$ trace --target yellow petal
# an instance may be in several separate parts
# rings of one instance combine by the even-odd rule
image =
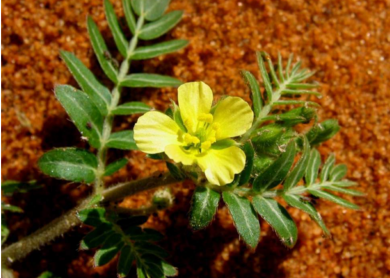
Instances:
[[[181,146],[173,144],[174,145],[169,145],[165,147],[165,152],[169,158],[173,160],[177,163],[181,163],[184,165],[191,165],[195,163],[195,157],[192,152],[187,151],[182,148]]]
[[[214,123],[218,128],[216,134],[216,139],[219,140],[227,138],[235,137],[243,134],[251,127],[253,120],[254,115],[248,103],[242,99],[238,97],[227,97],[218,103],[214,113]]]
[[[195,134],[198,122],[199,115],[208,114],[211,108],[213,98],[213,94],[211,88],[203,82],[192,82],[181,85],[178,89],[178,99],[180,110],[181,116],[184,124],[189,132]]]
[[[217,185],[225,185],[233,181],[234,175],[240,173],[244,169],[245,163],[245,154],[239,147],[234,146],[227,148],[218,150],[214,149],[210,149],[199,156],[197,156],[197,162],[201,168],[205,173],[207,180],[211,183]]]
[[[152,154],[164,152],[166,146],[173,144],[180,144],[178,141],[178,137],[180,129],[173,119],[162,113],[157,111],[150,111],[141,116],[138,120],[134,128],[134,139],[139,149],[145,153]]]

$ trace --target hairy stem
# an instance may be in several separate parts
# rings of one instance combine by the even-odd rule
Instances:
[[[130,66],[130,59],[137,45],[138,41],[138,36],[141,29],[144,23],[144,19],[143,16],[140,16],[137,23],[136,31],[129,44],[127,51],[127,55],[121,64],[118,77],[118,82],[114,87],[112,91],[112,97],[110,106],[108,110],[108,114],[104,121],[103,126],[103,132],[101,141],[101,145],[97,152],[98,164],[95,183],[95,193],[99,194],[103,191],[104,187],[104,183],[103,179],[106,165],[107,149],[106,144],[110,136],[112,131],[114,115],[113,116],[112,112],[117,106],[119,102],[121,93],[121,82],[125,77],[128,73]]]
[[[18,260],[22,259],[34,250],[38,249],[52,241],[56,238],[62,235],[72,228],[82,223],[77,216],[77,212],[87,207],[93,195],[86,199],[79,205],[35,232],[17,242],[10,245],[2,250],[2,264],[9,265]],[[102,195],[105,202],[114,201],[151,189],[177,182],[169,173],[158,173],[146,178],[120,184],[102,191]]]

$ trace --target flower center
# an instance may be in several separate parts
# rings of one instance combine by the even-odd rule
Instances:
[[[199,115],[197,128],[194,134],[186,133],[183,136],[183,140],[185,144],[185,149],[190,150],[195,150],[200,153],[201,153],[209,149],[214,142],[216,142],[216,132],[219,127],[218,123],[213,123],[213,115],[209,113],[204,113]]]

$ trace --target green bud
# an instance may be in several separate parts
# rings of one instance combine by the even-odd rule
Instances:
[[[260,155],[262,156],[256,156],[254,159],[254,163],[252,173],[256,176],[260,175],[260,174],[270,166],[274,160],[274,159],[270,157],[265,155]]]
[[[261,128],[257,130],[257,136],[252,139],[252,141],[256,154],[264,154],[273,156],[277,156],[285,150],[283,149],[294,136],[294,131],[291,127],[287,127],[279,124],[271,124]]]
[[[319,123],[315,125],[311,128],[307,134],[307,137],[309,141],[312,145],[317,145],[332,138],[340,129],[340,127],[337,120],[335,119],[330,119],[320,123]]]
[[[293,109],[285,113],[278,115],[278,120],[282,121],[286,124],[290,126],[293,126],[300,123],[307,123],[316,115],[316,111],[314,108],[308,107],[298,107],[300,108]]]
[[[168,189],[162,189],[164,190],[159,190],[155,192],[153,197],[152,200],[153,205],[154,205],[159,209],[163,209],[167,208],[173,204],[173,197],[171,193]]]

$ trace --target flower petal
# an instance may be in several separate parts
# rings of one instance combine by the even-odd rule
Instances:
[[[253,120],[254,115],[248,103],[242,99],[238,97],[227,97],[218,103],[214,113],[214,123],[218,124],[218,129],[216,133],[216,139],[219,140],[227,138],[235,137],[243,134],[251,127]]]
[[[150,111],[141,116],[138,120],[134,128],[134,139],[139,149],[145,153],[152,154],[164,152],[166,146],[173,144],[180,144],[178,140],[180,129],[173,119],[162,113],[157,111]]]
[[[191,165],[195,163],[195,157],[193,153],[191,152],[185,151],[181,146],[173,144],[174,145],[169,145],[165,147],[165,152],[169,158],[173,160],[177,163],[181,163],[184,165]]]
[[[213,99],[213,94],[211,88],[206,84],[202,82],[191,82],[181,85],[178,89],[178,101],[180,109],[181,116],[184,124],[189,132],[193,134],[195,133],[197,128],[198,120],[199,115],[209,113],[210,111]]]
[[[239,147],[233,146],[228,148],[216,150],[217,149],[211,149],[204,153],[204,155],[197,157],[197,162],[201,168],[205,173],[207,180],[213,184],[218,185],[225,185],[233,181],[234,175],[240,173],[244,169],[245,163],[245,154]]]

